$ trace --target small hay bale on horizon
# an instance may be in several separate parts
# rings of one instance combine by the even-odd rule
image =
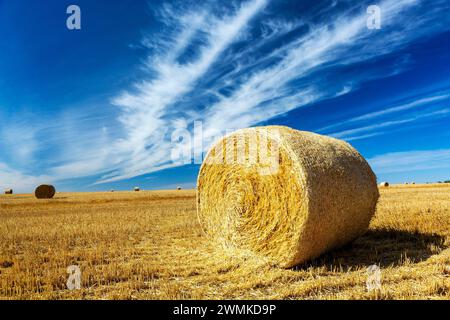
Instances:
[[[177,188],[178,191],[182,190],[182,188],[183,187],[179,186]]]
[[[13,189],[5,189],[4,192],[5,195],[12,195],[13,193]]]
[[[391,185],[387,182],[382,182],[378,185],[381,187],[388,187]]]
[[[140,190],[140,188],[138,187],[134,187],[134,189],[132,189],[136,192],[139,192]]]
[[[197,211],[200,223],[206,234],[217,243],[217,247],[233,255],[251,253],[255,256],[278,266],[288,268],[309,261],[334,248],[343,246],[365,233],[374,214],[379,195],[376,177],[366,160],[347,142],[316,134],[279,126],[269,126],[245,129],[237,131],[220,140],[208,153],[200,169],[197,184]],[[268,154],[278,155],[275,161],[261,162],[261,150],[270,150]],[[258,143],[267,140],[266,149]],[[228,160],[233,158],[241,160],[230,163]]]
[[[35,190],[35,197],[38,199],[52,199],[54,196],[56,192],[56,191],[55,187],[52,185],[39,185]]]

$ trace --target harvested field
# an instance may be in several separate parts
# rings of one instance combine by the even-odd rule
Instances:
[[[450,184],[428,185],[411,185],[394,185],[380,190],[381,195],[376,214],[367,233],[349,245],[322,256],[306,264],[289,269],[283,269],[245,257],[230,256],[217,250],[203,233],[197,219],[195,190],[87,193],[58,193],[52,200],[38,200],[32,195],[0,195],[0,299],[248,299],[450,299]],[[368,293],[366,289],[367,267],[378,263],[382,272],[382,294]],[[82,273],[82,289],[73,291],[66,290],[67,268],[70,264],[79,266]]]

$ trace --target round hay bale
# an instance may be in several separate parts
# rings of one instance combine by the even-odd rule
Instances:
[[[379,186],[382,187],[389,187],[389,183],[387,182],[382,182],[382,184],[381,182]]]
[[[139,187],[135,187],[134,190],[135,192],[139,192],[140,190],[140,188]]]
[[[56,192],[55,187],[51,185],[39,185],[35,190],[35,197],[38,199],[49,199],[53,198]]]
[[[5,189],[4,192],[5,195],[12,195],[13,194],[13,190],[11,189]]]
[[[344,245],[366,232],[370,221],[374,214],[379,194],[375,175],[366,161],[353,147],[346,142],[312,133],[299,131],[286,127],[270,126],[239,130],[219,141],[208,153],[200,170],[197,183],[197,210],[199,219],[205,233],[215,240],[218,245],[226,251],[248,253],[266,259],[281,267],[291,267],[317,257],[330,249]]]
[[[182,190],[181,186],[178,186],[177,189],[178,191]]]

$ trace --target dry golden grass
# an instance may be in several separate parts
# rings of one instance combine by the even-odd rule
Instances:
[[[0,195],[0,299],[374,299],[450,299],[450,185],[435,185],[393,186],[381,189],[381,196],[376,215],[367,234],[346,247],[323,256],[305,265],[288,270],[274,267],[248,257],[233,257],[218,253],[203,235],[197,220],[194,191],[126,192],[82,194],[78,193],[58,193],[53,200],[37,200],[31,195]],[[366,267],[378,263],[382,269],[382,291],[376,295],[366,292]],[[82,289],[73,291],[66,290],[67,268],[70,264],[80,266],[82,273]]]

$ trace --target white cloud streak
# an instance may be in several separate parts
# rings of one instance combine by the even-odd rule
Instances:
[[[358,134],[364,132],[371,131],[379,129],[407,124],[419,120],[423,120],[433,118],[440,118],[448,116],[450,113],[450,109],[443,109],[440,110],[423,114],[423,113],[412,117],[404,118],[396,120],[381,122],[371,125],[361,127],[342,131],[340,132],[332,133],[331,136],[338,138],[348,138],[351,140],[356,140],[357,138],[351,135]],[[369,137],[371,135],[365,135],[365,137]]]
[[[450,168],[450,149],[439,149],[437,150],[412,151],[388,153],[368,159],[368,161],[376,173],[380,174],[402,172],[410,172],[422,170],[428,170]]]
[[[317,131],[321,132],[325,132],[331,129],[342,126],[362,121],[366,121],[400,112],[418,108],[419,107],[423,107],[432,103],[444,101],[450,99],[450,93],[445,93],[443,94],[439,94],[417,99],[413,101],[407,103],[401,104],[377,111],[372,112],[359,116],[351,118],[350,119],[321,128]]]
[[[176,166],[170,159],[172,144],[169,137],[173,131],[201,119],[204,124],[204,139],[209,140],[228,129],[235,129],[255,125],[292,110],[325,99],[348,93],[363,80],[350,79],[342,84],[331,83],[327,76],[342,67],[356,63],[372,61],[383,55],[393,52],[423,37],[447,29],[447,25],[430,23],[439,13],[433,8],[418,17],[415,11],[422,0],[386,0],[380,3],[383,14],[383,29],[378,33],[367,29],[365,8],[354,7],[325,23],[317,24],[301,20],[290,22],[272,19],[256,27],[263,31],[260,39],[252,39],[251,33],[246,33],[252,21],[262,13],[267,6],[267,0],[250,0],[221,17],[206,10],[187,11],[181,13],[165,5],[163,16],[167,27],[172,28],[172,32],[159,36],[154,40],[144,39],[143,44],[152,52],[142,67],[149,76],[136,83],[133,89],[118,94],[113,101],[120,114],[115,125],[121,126],[117,129],[113,127],[80,134],[82,142],[64,150],[49,173],[55,180],[96,175],[101,175],[98,183],[117,181]],[[261,56],[249,57],[251,52],[301,26],[307,27],[307,31],[296,38],[280,45]],[[208,83],[195,93],[201,97],[209,95],[215,98],[197,107],[189,97],[201,80],[214,79],[214,83]],[[373,113],[349,121],[366,120],[415,107],[411,105]],[[388,121],[380,126],[369,126],[338,134],[348,136],[395,125],[395,121]],[[245,38],[249,46],[237,51],[231,50],[233,44]],[[35,178],[2,167],[10,178],[12,172],[31,181]],[[364,75],[365,80],[390,75],[386,73],[378,75]],[[443,6],[446,1],[438,0],[436,4]],[[402,119],[403,124],[414,120]],[[235,66],[230,70],[226,70],[226,66]],[[121,134],[110,134],[114,130]],[[194,54],[186,55],[191,50]]]
[[[194,15],[192,20],[189,15],[181,17],[184,27],[191,29],[191,20],[196,21],[194,31],[197,27],[205,36],[204,44],[199,52],[197,60],[182,65],[175,60],[179,57],[174,52],[181,54],[196,32],[181,32],[181,38],[174,39],[175,50],[169,50],[168,56],[160,56],[152,57],[151,69],[155,72],[156,78],[138,85],[136,93],[124,93],[113,102],[124,111],[120,119],[127,131],[127,137],[115,144],[115,152],[119,153],[119,158],[131,156],[115,172],[114,176],[104,176],[101,182],[109,182],[123,179],[175,166],[173,163],[166,163],[169,158],[171,147],[170,141],[165,140],[168,130],[175,130],[177,119],[167,119],[170,114],[179,110],[171,110],[175,102],[190,91],[201,76],[205,74],[223,51],[236,40],[252,18],[266,6],[266,0],[254,0],[241,6],[233,16],[227,16],[221,19],[211,16],[205,18]],[[194,110],[190,110],[193,116],[197,116]]]
[[[7,189],[12,189],[16,193],[24,193],[34,189],[38,185],[44,183],[52,183],[54,180],[54,178],[49,176],[44,175],[34,176],[36,175],[25,174],[19,170],[12,169],[4,163],[0,163],[0,191]]]

